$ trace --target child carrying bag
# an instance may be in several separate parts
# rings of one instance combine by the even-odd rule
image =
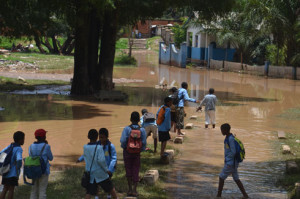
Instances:
[[[45,173],[46,169],[46,164],[43,159],[42,156],[42,154],[46,146],[46,143],[45,143],[41,151],[39,156],[32,156],[32,151],[31,146],[30,148],[30,153],[31,155],[28,157],[24,158],[24,173],[23,175],[24,183],[28,185],[34,185],[34,180],[39,178]],[[32,183],[28,183],[26,179],[26,176],[28,179],[32,179]]]
[[[9,172],[10,170],[10,164],[12,156],[13,149],[13,145],[12,143],[9,147],[0,154],[0,175],[2,176]]]
[[[81,181],[81,186],[85,188],[87,188],[90,182],[90,174],[92,167],[94,159],[96,153],[96,149],[97,149],[98,144],[97,142],[95,149],[93,157],[91,164],[90,169],[89,171],[84,171]]]

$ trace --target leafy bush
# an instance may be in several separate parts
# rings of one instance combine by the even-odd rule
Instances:
[[[285,60],[286,58],[286,46],[280,49],[278,49],[276,45],[272,44],[271,45],[267,45],[266,49],[267,51],[267,56],[266,56],[268,60],[273,65],[277,65],[282,66],[286,64]]]
[[[115,57],[115,59],[114,63],[120,65],[136,65],[136,59],[134,57],[130,57],[125,53],[122,52],[121,54]]]
[[[183,21],[183,25],[175,24],[174,25],[172,28],[172,30],[174,34],[175,46],[178,48],[180,48],[180,45],[181,43],[186,41],[187,27],[188,26],[183,26],[185,23],[187,19],[188,18],[184,18]]]

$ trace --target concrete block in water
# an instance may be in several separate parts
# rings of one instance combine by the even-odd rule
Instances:
[[[183,137],[177,137],[174,139],[174,143],[178,144],[182,144],[183,142]]]
[[[286,161],[286,173],[291,174],[299,172],[299,168],[296,162],[292,160],[288,160],[290,161]]]
[[[278,131],[278,139],[286,139],[286,136],[284,131]]]
[[[159,178],[159,174],[158,170],[151,170],[147,171],[144,177],[145,178],[143,178],[146,183],[146,184],[150,185],[154,185]]]
[[[282,145],[283,153],[284,154],[292,153],[291,152],[291,150],[289,146],[287,145]]]
[[[189,118],[192,120],[196,120],[198,117],[199,116],[193,115]]]
[[[184,128],[188,129],[192,129],[193,127],[193,123],[189,123],[185,125],[187,126]]]
[[[173,150],[166,150],[165,153],[167,153],[169,157],[170,160],[173,160],[174,159],[175,151]]]

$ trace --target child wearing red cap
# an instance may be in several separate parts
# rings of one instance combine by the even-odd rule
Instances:
[[[29,150],[29,155],[32,156],[41,156],[42,158],[46,164],[46,169],[43,175],[39,178],[34,180],[34,184],[32,188],[31,193],[30,199],[35,199],[40,198],[38,199],[46,198],[46,191],[48,183],[48,180],[50,172],[50,166],[49,161],[53,161],[53,157],[50,146],[47,141],[46,138],[46,131],[43,129],[37,129],[34,134],[37,141],[30,145]]]

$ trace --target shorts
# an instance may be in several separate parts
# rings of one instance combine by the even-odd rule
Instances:
[[[170,131],[159,131],[159,140],[160,142],[164,142],[167,141],[171,139],[169,132]]]
[[[171,112],[171,121],[176,123],[177,119],[176,114],[176,110],[175,112]]]
[[[237,169],[238,169],[238,166],[235,166],[235,167],[232,165],[225,164],[223,169],[222,170],[222,171],[219,176],[220,178],[224,180],[231,174],[232,174],[232,176],[235,181],[240,179],[239,178],[239,177]]]
[[[155,125],[151,125],[147,126],[144,128],[146,132],[147,137],[151,135],[152,132],[152,135],[153,139],[157,139],[158,135],[158,127]]]
[[[18,178],[17,177],[13,177],[7,178],[2,177],[2,183],[0,184],[4,185],[13,186],[18,186]]]
[[[114,188],[112,183],[110,179],[108,177],[107,179],[98,183],[97,184],[95,180],[93,184],[89,183],[88,187],[86,189],[86,194],[92,195],[93,196],[97,195],[98,191],[98,185],[100,185],[103,190],[107,193],[110,193],[112,190]]]
[[[179,129],[184,129],[184,115],[185,117],[184,107],[178,107],[176,110],[176,128]]]

